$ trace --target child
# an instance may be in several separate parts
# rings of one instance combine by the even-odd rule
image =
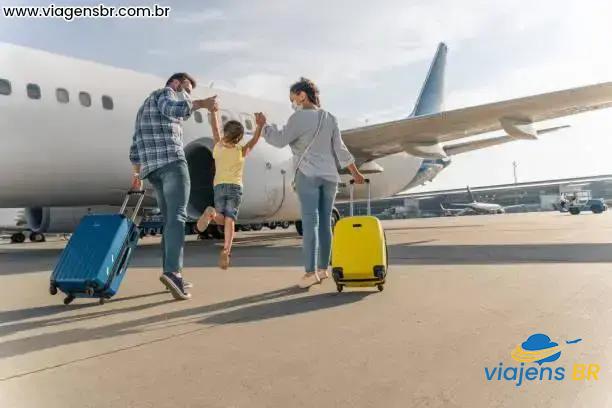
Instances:
[[[211,109],[211,124],[215,145],[213,151],[213,156],[216,170],[214,180],[214,199],[215,207],[207,207],[197,222],[197,229],[202,232],[207,228],[210,222],[214,220],[217,225],[224,225],[225,236],[224,247],[220,254],[219,265],[222,269],[228,269],[229,261],[235,230],[235,225],[242,196],[242,178],[245,159],[257,143],[261,135],[263,125],[257,125],[253,138],[243,146],[239,144],[244,134],[244,127],[239,121],[230,120],[223,126],[223,137],[221,138],[219,132],[217,108]]]

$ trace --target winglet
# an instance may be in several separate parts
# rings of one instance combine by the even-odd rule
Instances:
[[[448,49],[445,43],[439,43],[435,56],[431,64],[426,78],[418,98],[411,116],[417,116],[436,113],[442,111],[444,100],[444,92],[445,72],[447,51]]]

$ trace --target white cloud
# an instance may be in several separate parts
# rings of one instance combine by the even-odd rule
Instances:
[[[181,13],[171,14],[171,18],[175,21],[182,24],[196,24],[203,23],[211,21],[216,21],[225,19],[225,15],[222,10],[214,9],[209,9],[201,12]]]
[[[248,47],[248,43],[244,41],[228,40],[209,40],[203,41],[199,44],[199,50],[205,52],[218,53],[233,52],[245,49]]]
[[[148,51],[147,49],[147,54],[157,56],[165,56],[169,55],[169,52],[167,50],[157,49],[149,49]]]

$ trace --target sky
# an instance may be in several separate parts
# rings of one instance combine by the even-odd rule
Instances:
[[[52,19],[21,20],[0,18],[0,41],[22,45],[166,77],[177,71],[191,72],[203,83],[214,81],[214,87],[287,103],[288,86],[302,75],[311,78],[320,86],[323,107],[339,117],[358,119],[371,124],[406,117],[411,111],[438,43],[442,41],[448,45],[445,109],[452,109],[612,80],[612,3],[607,1],[531,0],[471,0],[301,1],[158,1],[160,5],[173,7],[169,18],[144,20],[124,19],[82,19],[69,22]],[[542,136],[539,141],[521,141],[455,156],[452,163],[433,182],[413,191],[433,190],[513,182],[513,161],[517,162],[518,182],[612,173],[610,154],[612,130],[612,113],[611,109],[553,121],[550,125],[569,124],[572,128]],[[5,0],[0,5],[47,5],[51,2]],[[155,3],[135,0],[128,3],[105,1],[105,5],[151,5]],[[101,2],[70,2],[57,0],[56,5],[95,5]]]

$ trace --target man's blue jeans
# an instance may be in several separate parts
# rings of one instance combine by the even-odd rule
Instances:
[[[301,205],[303,233],[303,252],[305,269],[306,273],[314,272],[316,266],[320,269],[327,269],[330,263],[332,234],[331,225],[331,217],[335,198],[337,191],[337,183],[318,177],[308,177],[298,171],[296,178],[296,189]]]
[[[164,273],[181,272],[183,267],[183,252],[185,232],[185,222],[187,218],[186,207],[189,199],[190,187],[190,180],[187,163],[183,161],[176,161],[152,172],[147,178],[154,187],[156,192],[157,202],[164,219],[164,227],[162,237],[162,261]]]

